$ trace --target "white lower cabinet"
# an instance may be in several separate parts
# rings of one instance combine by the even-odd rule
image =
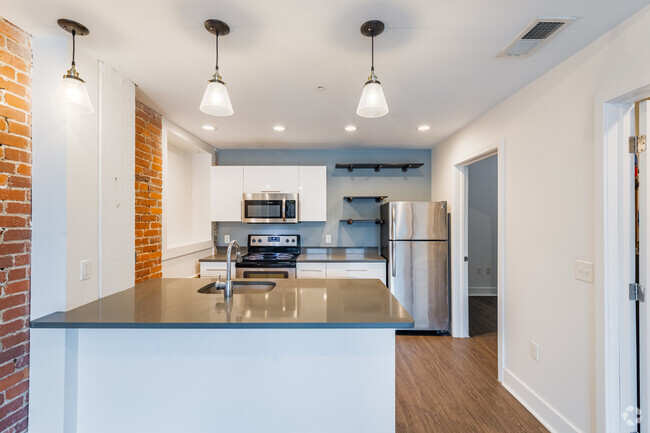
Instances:
[[[385,262],[337,262],[335,263],[327,263],[327,278],[374,278],[379,279],[386,285],[386,266]]]
[[[307,262],[304,263],[297,263],[296,268],[296,274],[297,278],[314,279],[323,279],[327,278],[327,263]]]
[[[200,262],[200,278],[216,278],[220,276],[222,280],[225,280],[227,275],[227,262]],[[231,277],[234,278],[235,276],[235,266],[234,261],[231,265]]]
[[[379,279],[386,285],[386,262],[305,262],[297,264],[297,278],[310,278],[349,279],[358,278]]]

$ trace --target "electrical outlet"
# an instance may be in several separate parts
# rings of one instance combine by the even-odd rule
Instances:
[[[539,348],[537,343],[532,340],[530,340],[530,347],[529,351],[530,357],[537,361],[539,361]]]
[[[478,275],[482,274],[482,270],[481,267],[477,267],[476,270],[476,274]]]
[[[90,279],[91,275],[91,271],[90,267],[91,263],[89,259],[80,261],[80,280],[85,280]]]
[[[492,274],[492,270],[491,267],[486,267],[486,273],[487,275],[491,275]]]
[[[325,237],[325,242],[328,244],[330,244],[332,240],[331,238],[331,234],[326,234]]]
[[[589,282],[594,282],[593,271],[594,273],[593,267],[593,263],[588,262],[584,261],[576,260],[575,265],[575,279]]]
[[[229,244],[230,242],[230,235],[224,235],[224,243]]]

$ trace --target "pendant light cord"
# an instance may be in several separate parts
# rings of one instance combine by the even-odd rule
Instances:
[[[219,70],[218,66],[219,54],[218,45],[219,31],[217,31],[216,34],[216,61],[215,70],[217,71]]]
[[[374,72],[374,36],[375,38],[374,31],[371,38],[371,71]]]
[[[74,69],[75,63],[75,53],[76,45],[75,41],[76,31],[74,28],[71,33],[72,33],[73,50],[72,51],[72,66]]]

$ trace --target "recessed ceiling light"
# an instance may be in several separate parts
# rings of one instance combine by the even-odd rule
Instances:
[[[348,125],[343,129],[348,132],[354,132],[358,130],[358,127],[354,125]]]
[[[207,131],[213,131],[217,129],[215,126],[209,125],[203,125],[202,128]]]
[[[418,132],[419,131],[422,132],[430,130],[430,125],[421,125],[417,127]]]
[[[275,125],[273,128],[274,131],[278,132],[282,132],[286,130],[287,128],[285,126],[281,125]]]

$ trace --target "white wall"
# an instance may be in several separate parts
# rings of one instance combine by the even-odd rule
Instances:
[[[470,295],[497,295],[497,169],[497,157],[493,156],[474,163],[468,167],[468,266],[469,270],[468,281]]]
[[[454,165],[505,140],[506,217],[505,248],[505,367],[504,384],[511,389],[555,431],[596,431],[597,406],[596,383],[596,331],[602,318],[596,316],[596,293],[602,293],[602,282],[586,283],[573,279],[573,268],[576,258],[595,262],[597,276],[599,263],[595,254],[596,220],[602,220],[602,210],[595,207],[595,187],[602,179],[596,178],[595,161],[602,156],[594,152],[595,143],[603,139],[596,127],[602,123],[603,106],[594,106],[594,101],[614,98],[650,83],[650,56],[645,55],[650,34],[650,9],[646,8],[473,122],[461,131],[434,149],[432,155],[432,199],[451,202]],[[536,361],[529,356],[529,339],[539,343],[540,360]],[[524,59],[510,59],[514,67]]]
[[[94,111],[90,114],[67,112],[50,104],[62,75],[69,67],[70,40],[65,37],[33,37],[34,72],[33,77],[33,218],[32,317],[38,317],[56,311],[70,309],[100,298],[100,253],[112,260],[104,269],[119,268],[119,277],[108,278],[104,272],[107,294],[132,286],[134,270],[127,276],[123,271],[132,262],[134,244],[127,232],[134,233],[133,212],[104,212],[107,208],[115,205],[112,198],[117,197],[125,201],[123,207],[133,209],[133,200],[129,201],[126,187],[133,189],[134,181],[129,176],[108,182],[101,174],[127,172],[129,167],[122,155],[130,154],[134,159],[134,85],[82,51],[78,51],[76,61],[78,71],[85,80]],[[80,260],[91,260],[91,277],[83,282],[80,278]],[[100,236],[111,241],[100,248]],[[104,96],[100,98],[100,82],[106,88]],[[100,152],[100,143],[105,145]],[[125,90],[118,92],[120,86]]]
[[[199,273],[197,260],[211,254],[212,242],[212,225],[210,217],[210,170],[214,148],[183,130],[168,120],[163,119],[162,143],[163,151],[163,245],[162,272],[164,278],[175,277],[194,277]]]

